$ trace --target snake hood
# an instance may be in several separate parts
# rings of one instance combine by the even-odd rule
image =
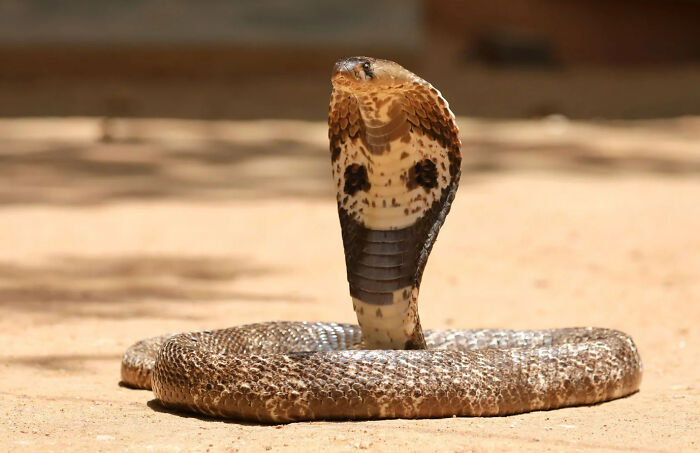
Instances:
[[[423,271],[429,254],[456,192],[460,175],[461,147],[454,115],[440,92],[427,82],[394,62],[366,57],[343,58],[335,64],[332,77],[333,89],[329,111],[329,140],[350,292],[366,346],[372,348],[410,349],[426,347],[417,311],[417,297]]]

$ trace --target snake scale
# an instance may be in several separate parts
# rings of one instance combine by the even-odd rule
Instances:
[[[503,415],[601,402],[637,392],[642,376],[642,363],[632,339],[620,331],[597,328],[576,328],[530,331],[492,330],[422,330],[416,302],[424,267],[456,192],[460,176],[461,144],[454,116],[438,89],[392,61],[363,57],[339,59],[333,70],[329,122],[330,153],[350,292],[359,325],[307,322],[269,322],[216,330],[160,336],[138,342],[127,350],[122,360],[122,381],[131,387],[151,388],[163,406],[217,417],[264,422],[284,422],[323,419],[424,418],[431,417]]]

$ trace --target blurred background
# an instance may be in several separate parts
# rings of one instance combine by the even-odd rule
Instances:
[[[0,0],[0,116],[72,116],[99,115],[194,118],[286,118],[325,119],[331,66],[340,55],[369,55],[396,60],[441,88],[457,114],[485,117],[536,117],[557,113],[574,118],[649,118],[700,114],[700,2],[696,0],[564,0],[453,0],[366,0],[340,1],[304,0],[201,0],[132,0],[116,2],[105,0]]]

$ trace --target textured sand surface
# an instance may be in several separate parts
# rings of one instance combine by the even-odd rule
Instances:
[[[469,327],[535,328],[592,325],[623,329],[635,338],[646,367],[640,393],[601,405],[494,418],[301,423],[271,426],[225,422],[167,412],[146,392],[118,387],[120,354],[133,341],[160,333],[218,327],[274,319],[355,322],[344,274],[344,261],[326,147],[325,124],[284,122],[224,123],[161,121],[102,122],[89,119],[0,121],[0,418],[0,451],[472,451],[620,451],[671,452],[700,450],[700,141],[700,119],[623,123],[574,123],[554,117],[544,121],[494,122],[461,119],[465,159],[461,188],[425,271],[420,301],[422,323],[428,328]],[[97,141],[106,132],[112,141]]]

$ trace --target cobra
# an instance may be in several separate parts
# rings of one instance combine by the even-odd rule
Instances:
[[[574,328],[531,331],[495,330],[423,331],[418,314],[418,295],[424,267],[456,193],[460,177],[461,149],[456,120],[443,96],[432,85],[394,62],[366,57],[348,57],[335,63],[329,118],[330,159],[335,183],[350,294],[359,325],[309,322],[268,322],[212,331],[165,335],[138,342],[126,351],[122,361],[122,382],[134,387],[151,388],[164,406],[224,418],[265,422],[284,422],[321,419],[356,419],[502,415],[600,402],[636,393],[642,378],[642,363],[631,337],[619,331],[599,328]]]

